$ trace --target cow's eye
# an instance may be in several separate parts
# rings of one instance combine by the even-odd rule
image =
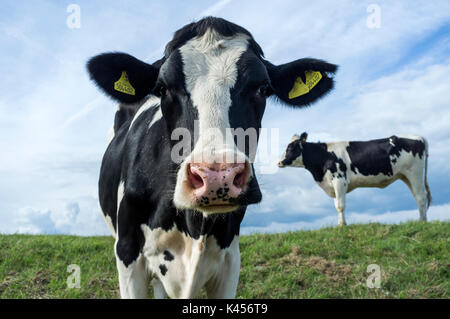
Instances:
[[[257,91],[257,94],[262,97],[267,97],[269,94],[269,86],[268,84],[264,84],[260,86]]]
[[[160,98],[161,96],[162,98],[167,96],[168,94],[168,90],[165,86],[161,86],[159,89]]]

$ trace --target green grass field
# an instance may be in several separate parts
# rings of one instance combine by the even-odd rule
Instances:
[[[240,279],[237,298],[450,298],[450,222],[411,222],[399,225],[368,224],[364,225],[352,225],[345,228],[328,228],[312,231],[302,231],[279,234],[262,234],[240,237],[242,261]],[[86,237],[51,235],[0,235],[0,298],[119,298],[118,282],[113,249],[113,239],[109,237]],[[81,268],[81,288],[67,288],[67,266],[75,263]],[[368,264],[378,264],[381,270],[381,285],[380,289],[367,287],[366,280],[370,274],[366,272]]]

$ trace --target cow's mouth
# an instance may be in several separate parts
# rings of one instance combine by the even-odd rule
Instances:
[[[239,205],[223,204],[219,204],[217,205],[199,206],[198,210],[209,214],[220,213],[228,213],[236,210],[240,207]]]

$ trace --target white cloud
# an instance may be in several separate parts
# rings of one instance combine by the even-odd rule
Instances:
[[[0,232],[5,233],[49,234],[69,234],[86,236],[99,235],[111,235],[104,222],[98,203],[98,198],[94,197],[85,197],[69,203],[63,207],[55,205],[53,209],[41,209],[33,207],[26,207],[19,209],[16,213],[11,215],[9,227],[3,226]]]
[[[54,220],[55,227],[61,232],[65,233],[69,233],[70,231],[71,226],[73,226],[76,222],[77,216],[79,215],[80,209],[79,204],[76,202],[72,202],[67,204],[64,210],[60,211],[60,213],[53,213],[52,216],[52,220]]]
[[[20,233],[37,234],[41,233],[52,234],[56,232],[56,229],[53,221],[51,217],[51,212],[48,210],[37,210],[30,207],[26,207],[18,211],[17,217],[14,220],[14,224],[17,225],[17,232]]]
[[[218,1],[213,5],[209,7],[204,10],[199,14],[198,18],[201,18],[206,16],[210,16],[219,15],[219,14],[223,8],[227,6],[231,1],[232,0],[222,0]]]
[[[257,206],[250,206],[248,210],[252,213],[263,214],[269,214],[277,212],[282,212],[288,214],[298,214],[307,215],[322,214],[328,211],[333,205],[333,199],[327,196],[321,188],[317,186],[309,172],[303,169],[295,168],[280,169],[274,174],[258,175],[258,181],[262,190],[263,198],[262,203]]]

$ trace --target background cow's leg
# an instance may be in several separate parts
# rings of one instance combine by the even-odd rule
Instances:
[[[154,294],[154,298],[157,299],[165,299],[167,296],[167,294],[164,287],[162,283],[159,279],[155,278],[152,281],[153,288]]]
[[[426,213],[428,208],[427,205],[427,193],[423,177],[420,173],[411,175],[402,180],[408,185],[416,202],[418,206],[419,212],[419,220],[426,221],[427,217]]]
[[[131,264],[127,265],[118,257],[116,252],[116,261],[119,277],[119,282],[121,298],[126,299],[140,299],[147,298],[148,294],[148,288],[149,278],[147,273],[145,267],[144,257],[140,254],[137,259],[132,262]]]
[[[345,207],[345,202],[346,188],[343,181],[340,179],[334,179],[332,183],[334,188],[335,196],[334,201],[335,207],[338,212],[338,226],[345,226],[346,224],[344,213]]]
[[[240,268],[240,253],[238,240],[239,236],[235,236],[235,237],[229,248],[229,250],[225,256],[225,258],[221,268],[217,275],[208,282],[205,287],[208,298],[223,299],[230,299],[235,298],[239,278]]]

